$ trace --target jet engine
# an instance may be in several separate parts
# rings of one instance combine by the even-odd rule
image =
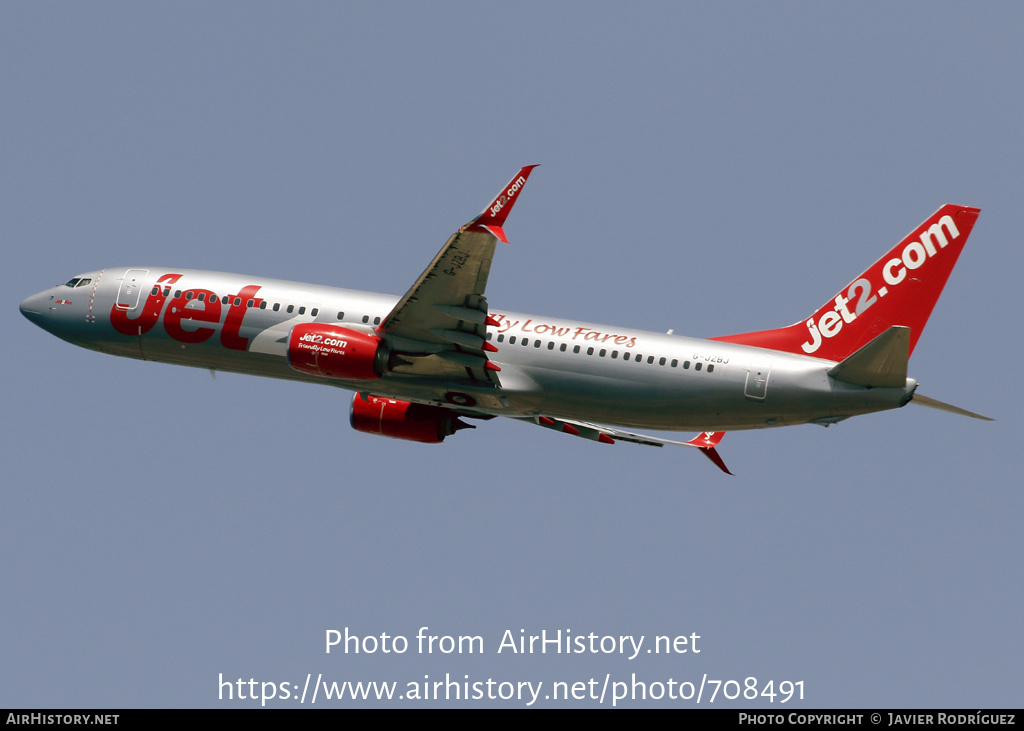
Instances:
[[[292,368],[311,375],[344,380],[376,380],[385,372],[389,352],[378,336],[360,332],[339,326],[316,323],[303,323],[294,326],[289,335],[287,349],[287,359]]]
[[[439,443],[459,429],[474,427],[461,421],[455,414],[444,408],[371,395],[356,394],[352,404],[350,418],[352,427],[358,431],[389,437],[427,443]]]

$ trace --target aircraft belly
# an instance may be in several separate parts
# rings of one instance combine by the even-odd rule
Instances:
[[[228,372],[318,383],[331,383],[326,379],[321,379],[306,375],[290,367],[285,357],[273,354],[227,349],[216,343],[183,344],[156,336],[142,336],[141,347],[137,339],[131,344],[120,343],[103,347],[104,352],[150,361]]]
[[[529,374],[544,390],[543,415],[584,420],[613,426],[680,431],[747,430],[807,423],[828,424],[855,415],[895,408],[904,403],[909,390],[897,388],[867,389],[834,382],[826,376],[822,368],[789,370],[784,367],[776,370],[761,398],[751,398],[747,387],[747,370],[738,368],[719,368],[714,375],[674,374],[666,378],[632,381],[595,374],[569,373],[543,369],[530,369]]]
[[[573,418],[620,427],[671,430],[692,430],[703,431],[710,422],[747,423],[751,418],[743,413],[748,407],[743,403],[741,387],[730,379],[710,377],[702,383],[686,384],[684,380],[705,380],[678,374],[649,380],[629,380],[603,375],[530,368],[529,375],[544,388],[543,414],[554,417]]]

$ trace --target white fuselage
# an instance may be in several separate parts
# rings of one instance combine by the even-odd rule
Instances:
[[[741,345],[510,312],[491,307],[486,340],[498,350],[490,357],[500,368],[500,389],[489,383],[466,384],[465,369],[439,361],[433,375],[403,373],[401,365],[376,380],[348,381],[312,376],[292,368],[287,359],[288,334],[296,324],[318,322],[371,334],[399,300],[394,296],[248,276],[182,269],[112,268],[80,275],[81,286],[61,285],[24,300],[20,308],[35,324],[76,345],[115,355],[197,367],[325,384],[419,403],[462,406],[462,411],[516,417],[548,416],[634,428],[688,431],[751,429],[812,422],[826,424],[855,415],[899,407],[909,400],[917,383],[909,378],[903,388],[867,388],[840,382],[827,375],[834,361]],[[452,392],[470,397],[471,407],[451,399]]]

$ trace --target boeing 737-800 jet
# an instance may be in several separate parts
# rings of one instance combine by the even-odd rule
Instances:
[[[704,340],[511,312],[489,306],[484,293],[497,241],[507,242],[503,226],[535,165],[522,168],[481,214],[455,232],[403,297],[215,272],[145,267],[111,268],[86,273],[22,301],[20,309],[29,320],[68,342],[100,352],[146,360],[333,385],[357,392],[351,404],[351,425],[359,431],[435,444],[468,425],[464,420],[505,416],[608,444],[619,440],[656,446],[674,444],[699,448],[723,470],[729,472],[715,449],[725,431],[812,423],[826,426],[855,415],[901,407],[912,401],[977,418],[987,418],[916,394],[917,382],[906,376],[909,357],[979,214],[979,208],[945,205],[807,319],[787,327]],[[631,429],[703,432],[691,441],[680,442],[634,433]]]

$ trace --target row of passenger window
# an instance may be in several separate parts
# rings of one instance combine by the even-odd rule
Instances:
[[[619,350],[597,349],[593,347],[587,347],[585,353],[589,356],[605,357],[610,355],[610,359],[619,359]],[[659,366],[679,367],[680,363],[678,359],[669,360],[665,357],[658,358],[652,355],[645,360],[649,364],[654,364],[656,359]],[[623,361],[633,360],[638,363],[643,361],[644,355],[625,350],[621,357]],[[529,346],[531,342],[529,338],[523,337],[519,340],[523,347]],[[532,342],[534,348],[541,348],[543,341],[535,338]],[[692,363],[688,360],[683,360],[681,367],[685,370],[690,368]],[[580,345],[574,345],[572,351],[575,355],[581,353],[582,349]],[[701,371],[703,365],[700,361],[693,364],[694,371]],[[517,336],[509,336],[507,344],[514,345],[517,341]],[[561,343],[558,348],[559,352],[567,352],[567,343]],[[552,341],[547,341],[547,350],[554,350],[556,343]],[[505,342],[505,334],[497,334],[497,342]],[[714,364],[708,364],[706,371],[711,374],[714,370]],[[488,333],[487,340],[491,340],[493,333]]]
[[[187,301],[194,298],[201,302],[206,300],[206,293],[202,292],[196,293],[192,291],[186,291],[183,298]],[[221,299],[221,303],[225,305],[232,304],[239,307],[242,302],[241,298],[224,295]],[[296,305],[286,305],[285,312],[290,314],[296,311]],[[280,311],[283,306],[279,303],[274,303],[270,309],[275,312]],[[250,308],[256,307],[255,299],[248,299],[245,305]],[[343,321],[345,317],[345,311],[338,311],[336,320]],[[298,306],[298,315],[305,315],[307,307],[303,306]],[[175,290],[173,298],[178,299],[182,298],[183,294],[181,290]],[[362,323],[366,324],[370,323],[370,315],[363,315],[361,319]],[[319,308],[312,308],[309,316],[316,317],[319,313]],[[259,304],[258,309],[267,309],[267,302],[263,299]],[[379,325],[382,318],[378,316],[373,318],[373,325]],[[170,296],[171,290],[167,287],[163,293],[164,298]],[[159,287],[153,287],[152,295],[160,295]],[[218,298],[214,295],[209,299],[212,301]],[[68,286],[73,286],[69,281]],[[90,280],[83,280],[87,283]]]
[[[591,356],[606,357],[610,355],[610,359],[618,359],[620,354],[618,350],[599,349],[587,346],[586,355]],[[633,360],[638,363],[643,361],[643,354],[624,351],[621,357],[623,361]],[[656,360],[660,366],[679,367],[680,363],[678,359],[669,360],[665,357],[661,357]],[[240,306],[242,301],[239,297],[232,298],[225,294],[221,299],[222,304]],[[188,290],[184,294],[186,300],[196,299],[203,302],[207,294],[201,292],[197,294]],[[522,337],[519,341],[523,347],[530,346],[530,338]],[[543,341],[535,338],[532,342],[535,348],[541,348]],[[690,360],[684,360],[681,366],[685,371],[691,367]],[[581,345],[574,345],[572,352],[577,355],[582,352]],[[697,362],[693,364],[694,371],[701,371],[704,364]],[[287,305],[285,311],[290,314],[296,310],[296,305]],[[547,350],[554,350],[556,342],[547,340]],[[345,312],[340,310],[337,314],[337,321],[344,321]],[[517,343],[517,336],[509,336],[508,342],[511,346]],[[370,315],[362,315],[361,322],[367,325],[370,321]],[[567,343],[561,343],[558,348],[560,352],[567,352]],[[281,310],[282,304],[274,303],[271,309],[276,312]],[[505,334],[498,334],[496,339],[498,343],[505,342]],[[647,364],[655,364],[656,356],[647,356]],[[182,298],[182,291],[177,289],[174,293],[174,299]],[[248,299],[246,307],[255,307],[255,299]],[[316,318],[320,308],[312,308],[310,315]],[[298,306],[298,314],[303,315],[306,311],[306,306]],[[373,325],[379,325],[382,318],[378,316],[373,318]],[[706,371],[711,374],[714,370],[714,364],[708,364]],[[264,299],[259,305],[259,309],[267,309],[267,303]],[[153,287],[152,294],[159,295],[159,287]],[[171,294],[168,287],[162,294],[166,297]],[[487,333],[486,339],[490,341],[495,333]],[[68,286],[73,286],[69,281]]]

